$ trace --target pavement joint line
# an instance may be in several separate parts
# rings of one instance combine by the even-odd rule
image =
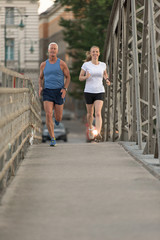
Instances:
[[[148,171],[155,177],[159,180],[160,180],[160,167],[159,160],[155,158],[153,154],[143,154],[143,150],[139,150],[137,145],[136,142],[125,142],[121,141],[119,142],[118,142],[128,153],[129,154],[139,163]]]

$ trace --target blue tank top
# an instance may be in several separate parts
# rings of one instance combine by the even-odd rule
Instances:
[[[46,65],[43,72],[44,74],[44,88],[53,89],[63,88],[64,86],[64,74],[60,67],[60,59],[58,58],[56,62],[57,63],[51,64],[50,64],[49,60],[46,60]]]

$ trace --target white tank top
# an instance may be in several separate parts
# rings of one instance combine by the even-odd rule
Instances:
[[[93,64],[91,61],[88,61],[83,64],[81,68],[86,72],[88,71],[91,75],[86,81],[84,92],[93,93],[100,93],[105,92],[105,90],[103,84],[103,76],[104,72],[106,69],[106,64],[104,62],[100,62],[100,60],[98,65]]]

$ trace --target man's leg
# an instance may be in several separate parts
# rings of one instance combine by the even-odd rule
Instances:
[[[54,113],[55,119],[57,122],[61,122],[63,114],[63,108],[64,104],[61,105],[55,104],[54,109]]]
[[[45,101],[44,102],[44,108],[46,115],[46,124],[51,138],[54,138],[54,130],[53,115],[53,110],[54,104],[53,102]]]
[[[102,118],[101,113],[103,105],[103,101],[101,100],[96,100],[94,103],[95,109],[95,113],[96,127],[98,134],[102,133],[101,132],[102,122]]]

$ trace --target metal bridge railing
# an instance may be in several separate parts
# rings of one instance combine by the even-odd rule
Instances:
[[[41,118],[41,105],[38,97],[35,91],[31,80],[20,74],[12,71],[0,65],[0,85],[1,83],[0,92],[0,189],[2,189],[6,186],[7,182],[14,173],[19,163],[23,158],[26,151],[30,144],[41,142],[41,133],[42,129]]]
[[[160,100],[159,96],[160,84],[160,6],[160,0],[115,0],[113,4],[104,50],[104,61],[107,62],[110,79],[112,83],[110,89],[106,88],[106,94],[104,112],[104,123],[103,128],[105,133],[104,137],[107,142],[110,138],[113,141],[117,140],[126,141],[136,141],[140,150],[145,143],[144,154],[153,154],[160,159]]]

